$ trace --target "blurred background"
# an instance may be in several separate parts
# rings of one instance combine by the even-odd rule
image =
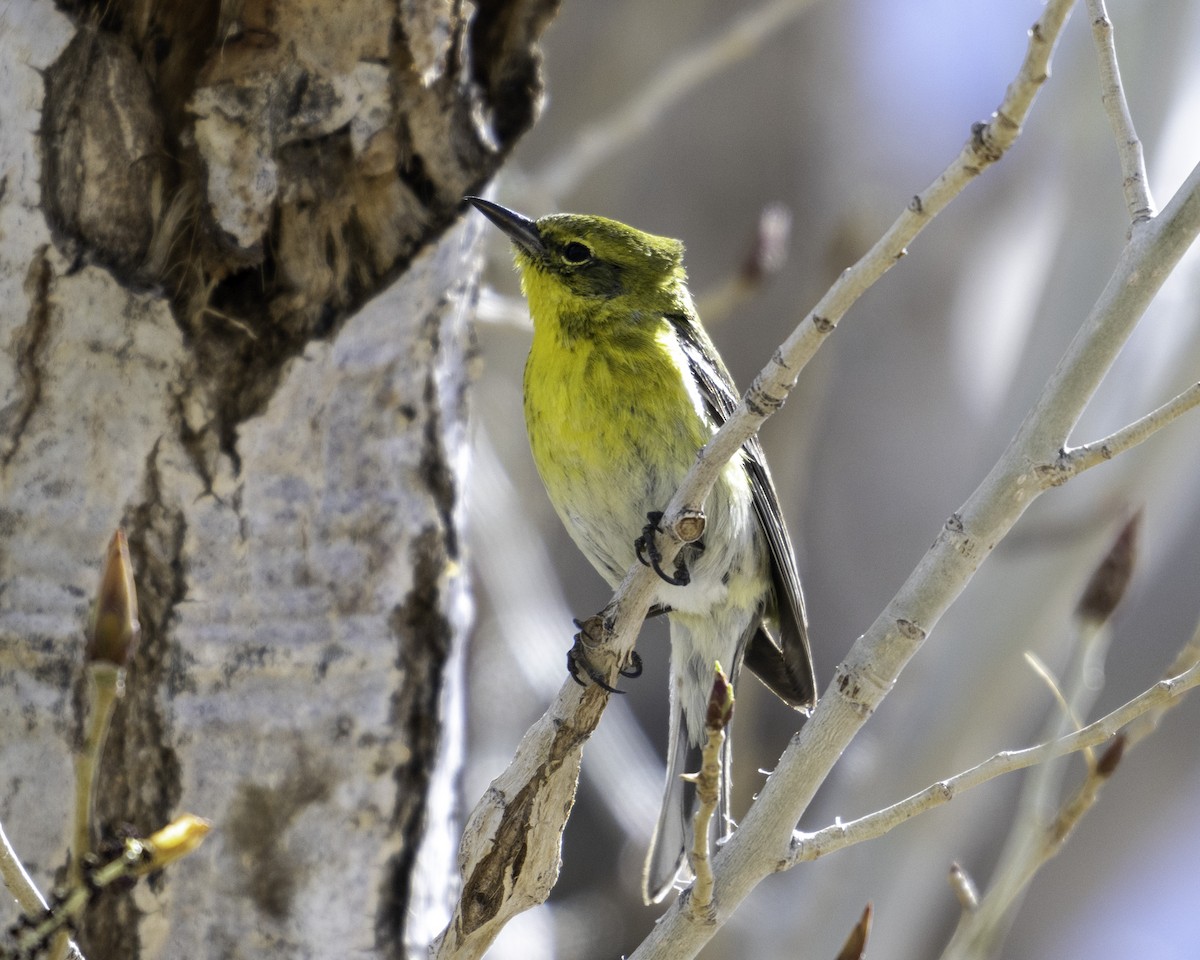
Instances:
[[[685,241],[692,289],[720,351],[743,387],[830,284],[956,155],[975,121],[988,119],[1017,71],[1041,4],[1032,0],[856,0],[765,4],[763,37],[733,43],[730,32],[757,7],[714,0],[566,1],[545,45],[548,104],[495,186],[493,197],[532,216],[561,211],[597,213]],[[912,244],[907,257],[853,307],[762,435],[799,556],[821,687],[1003,450],[1109,276],[1128,231],[1114,139],[1102,107],[1087,8],[1076,8],[1023,137]],[[1056,711],[1051,693],[1022,656],[1032,650],[1059,676],[1068,672],[1076,634],[1070,614],[1092,570],[1133,510],[1145,510],[1135,583],[1114,620],[1106,669],[1093,677],[1096,717],[1151,686],[1192,633],[1200,611],[1200,414],[1193,413],[1136,450],[1040,498],[990,558],[835,769],[800,826],[809,830],[868,813],[1005,750],[1037,742]],[[475,444],[469,535],[479,607],[471,661],[470,742],[463,800],[472,805],[563,682],[573,618],[598,611],[610,593],[560,529],[533,467],[524,433],[519,383],[530,330],[505,244],[495,235],[478,333],[482,369],[474,402]],[[1200,938],[1200,829],[1199,701],[1169,712],[1159,732],[1130,753],[1062,854],[1036,877],[1000,957],[1194,959]],[[945,874],[956,859],[985,889],[1012,823],[1023,773],[981,786],[877,839],[767,879],[705,951],[705,958],[833,958],[868,900],[876,908],[870,958],[938,957],[960,914]],[[562,877],[551,902],[511,924],[491,956],[528,960],[615,957],[633,950],[662,910],[639,902],[641,862],[656,815],[666,737],[667,649],[665,624],[648,624],[638,645],[647,669],[611,706],[584,757],[584,779],[564,843]],[[1200,3],[1194,0],[1110,3],[1125,87],[1161,208],[1200,157]],[[1076,445],[1103,436],[1170,398],[1199,376],[1195,250],[1159,295],[1071,439]],[[743,809],[801,720],[750,679],[740,686],[734,737],[736,808]],[[751,290],[737,283],[768,208],[770,223],[791,222],[785,260]],[[1065,765],[1068,788],[1081,778],[1078,756]],[[663,101],[643,116],[634,109],[652,94]]]

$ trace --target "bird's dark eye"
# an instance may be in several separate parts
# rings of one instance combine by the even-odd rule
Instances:
[[[582,243],[577,241],[572,241],[563,248],[563,257],[568,263],[579,264],[584,263],[592,258],[592,252],[589,247]]]

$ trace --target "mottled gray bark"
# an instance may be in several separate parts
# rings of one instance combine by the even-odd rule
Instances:
[[[437,0],[219,4],[134,1],[11,4],[1,25],[0,156],[0,761],[0,818],[41,886],[48,890],[67,853],[72,747],[80,732],[82,635],[106,540],[117,525],[127,530],[141,607],[142,639],[107,743],[96,806],[100,830],[148,833],[185,809],[215,821],[203,848],[155,881],[95,903],[79,936],[87,957],[398,956],[437,931],[452,893],[453,796],[461,655],[471,609],[459,531],[470,342],[466,319],[478,272],[473,233],[456,224],[461,196],[486,181],[536,112],[540,88],[535,41],[557,5],[554,0],[462,6]]]

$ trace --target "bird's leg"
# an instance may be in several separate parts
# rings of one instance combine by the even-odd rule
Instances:
[[[653,511],[647,514],[647,518],[650,522],[643,527],[642,534],[634,542],[635,551],[638,561],[644,565],[649,566],[656,560],[661,560],[661,555],[657,549],[654,539],[654,534],[662,529],[658,525],[663,515],[661,511]]]

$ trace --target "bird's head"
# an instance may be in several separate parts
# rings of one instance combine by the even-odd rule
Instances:
[[[491,201],[470,197],[466,198],[513,241],[517,265],[536,325],[542,317],[592,318],[653,312],[659,315],[688,308],[682,244],[679,240],[656,236],[604,217],[569,214],[550,215],[535,221]]]

